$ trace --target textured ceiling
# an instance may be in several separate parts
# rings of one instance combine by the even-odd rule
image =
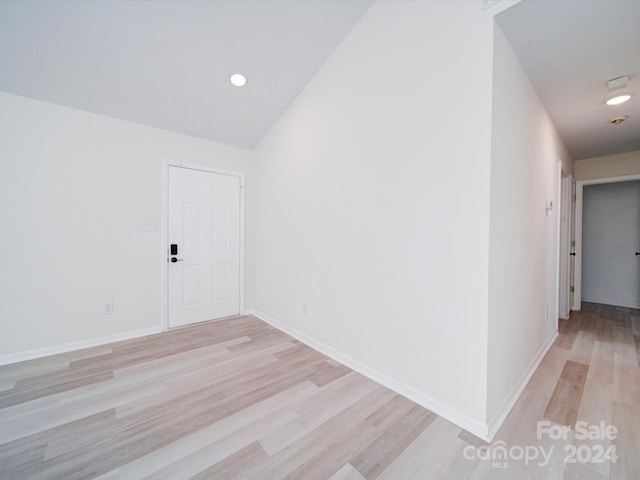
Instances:
[[[272,126],[336,48],[372,3],[364,0],[319,1],[313,0],[169,1],[31,1],[0,0],[0,90],[16,94],[242,147],[253,147]],[[229,75],[240,71],[248,77],[248,86],[239,89],[230,85]]]
[[[629,151],[640,150],[640,0],[524,0],[496,16],[498,23],[518,54],[540,97],[574,158],[579,159]],[[627,88],[615,92],[635,94],[630,101],[618,106],[607,106],[604,102],[615,94],[607,90],[607,81],[627,74],[631,77]],[[630,118],[623,124],[614,126],[609,123],[610,118],[626,114]]]

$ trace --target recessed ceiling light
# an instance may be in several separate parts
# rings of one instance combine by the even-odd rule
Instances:
[[[605,103],[608,105],[617,105],[623,103],[627,101],[631,98],[631,95],[625,94],[626,95],[622,95],[614,97],[610,99]]]
[[[241,74],[237,73],[232,75],[231,74],[230,81],[233,85],[237,87],[241,87],[245,85],[247,82],[246,77]]]

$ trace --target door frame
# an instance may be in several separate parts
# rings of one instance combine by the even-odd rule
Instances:
[[[640,180],[640,174],[632,174],[630,175],[618,176],[576,181],[576,200],[575,223],[575,250],[574,287],[574,293],[572,310],[581,311],[581,296],[582,250],[583,201],[583,190],[584,186],[591,185],[622,182]]]
[[[567,319],[571,310],[571,297],[570,293],[571,277],[570,257],[572,227],[573,193],[573,176],[570,174],[565,174],[561,170],[560,179],[559,196],[560,200],[558,220],[559,242],[559,246],[558,261],[559,265],[558,286],[558,318]],[[566,312],[561,306],[566,306]],[[561,219],[565,218],[564,225]]]
[[[244,315],[245,311],[245,190],[245,174],[240,172],[226,170],[204,165],[164,160],[162,167],[162,182],[163,188],[161,242],[161,280],[162,302],[162,331],[169,331],[168,306],[168,273],[167,246],[169,245],[168,230],[169,194],[169,167],[176,167],[238,177],[240,182],[240,192],[239,247],[240,251],[239,266],[239,315]]]

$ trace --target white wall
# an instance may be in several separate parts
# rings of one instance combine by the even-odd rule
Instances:
[[[640,174],[640,151],[634,151],[619,154],[583,159],[579,160],[575,162],[575,178],[577,181],[629,175]]]
[[[143,222],[162,222],[162,160],[189,162],[249,173],[248,186],[252,184],[250,152],[170,132],[79,111],[0,92],[0,217],[2,221],[2,235],[0,239],[0,318],[2,333],[0,337],[0,359],[6,360],[13,354],[40,351],[75,342],[87,342],[106,337],[160,329],[162,324],[161,260],[165,249],[160,232],[142,232]],[[115,314],[108,316],[101,314],[102,302],[114,300]]]
[[[553,337],[557,327],[557,255],[559,180],[558,162],[562,161],[565,172],[571,173],[573,168],[571,159],[514,51],[497,25],[495,30],[492,134],[490,248],[488,403],[487,417],[494,427],[507,412],[543,349]],[[545,204],[548,199],[554,201],[554,209],[546,214]]]
[[[441,413],[480,433],[485,421],[488,265],[492,17],[483,12],[480,2],[397,2],[376,2],[257,149],[256,169],[260,180],[257,191],[254,304],[259,311],[289,330],[313,339],[392,382]]]
[[[640,308],[640,260],[634,253],[640,249],[640,181],[627,181],[592,185],[585,185],[583,192],[582,249],[582,300],[584,301],[635,308]]]
[[[246,277],[247,297],[257,313],[340,357],[478,435],[487,436],[554,330],[556,297],[558,161],[571,173],[573,164],[510,46],[499,31],[494,39],[493,14],[482,10],[481,2],[421,1],[376,2],[254,152],[0,93],[0,197],[3,223],[0,316],[3,323],[0,356],[161,327],[161,259],[164,248],[159,233],[141,233],[142,223],[161,220],[163,159],[199,163],[247,173],[248,223]],[[104,317],[98,310],[105,300],[115,300],[115,315]],[[557,206],[547,218],[543,205],[552,198]]]

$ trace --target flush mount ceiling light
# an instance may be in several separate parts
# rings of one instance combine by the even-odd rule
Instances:
[[[631,95],[625,94],[626,95],[622,95],[614,97],[610,99],[605,103],[608,105],[617,105],[623,103],[627,101],[631,98]]]
[[[237,87],[241,87],[245,85],[247,82],[247,80],[245,76],[241,74],[237,73],[236,73],[232,75],[231,74],[230,81],[233,85]]]

